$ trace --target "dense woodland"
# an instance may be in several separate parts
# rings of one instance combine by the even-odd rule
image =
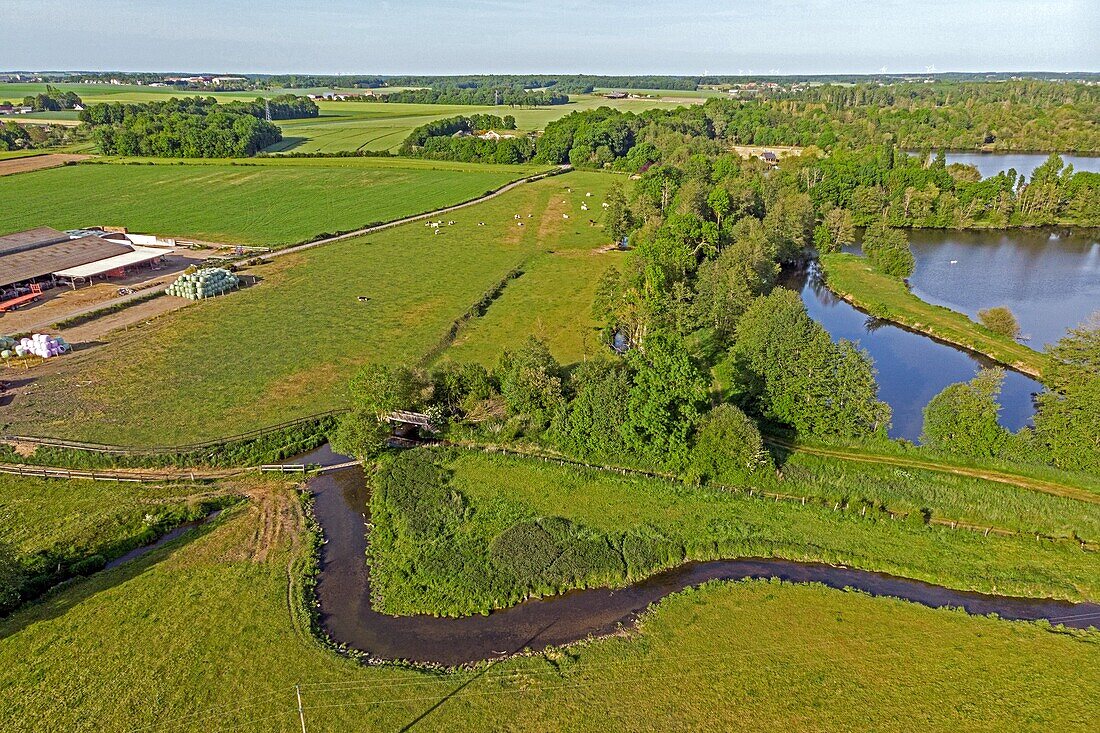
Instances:
[[[530,160],[535,151],[535,139],[526,135],[512,135],[506,131],[516,130],[516,119],[510,115],[499,117],[494,115],[476,114],[433,121],[415,129],[403,143],[399,152],[405,156],[457,161],[469,161],[474,160],[498,163],[515,164]],[[505,131],[502,139],[485,139],[477,136],[488,131]]]
[[[91,127],[98,148],[102,154],[192,158],[248,157],[281,140],[281,130],[265,118],[269,115],[274,120],[317,117],[318,106],[309,98],[284,95],[273,99],[220,104],[212,97],[195,97],[138,104],[108,103],[92,105],[80,113],[80,120]]]

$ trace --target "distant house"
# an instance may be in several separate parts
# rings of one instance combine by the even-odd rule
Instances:
[[[13,105],[10,103],[0,103],[0,114],[9,114],[13,113],[14,109]]]
[[[624,92],[611,92],[604,95],[606,99],[626,99],[628,96],[628,94]]]
[[[770,151],[764,151],[760,156],[762,160],[771,165],[778,165],[779,160],[777,156],[774,152]]]

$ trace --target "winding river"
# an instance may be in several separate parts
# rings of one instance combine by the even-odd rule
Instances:
[[[372,606],[369,570],[366,560],[369,491],[361,468],[350,468],[314,476],[308,483],[314,498],[314,510],[324,536],[317,590],[322,626],[332,639],[381,660],[403,660],[452,666],[565,644],[594,636],[606,635],[633,624],[650,605],[671,594],[709,581],[775,578],[798,583],[820,583],[836,589],[854,588],[874,596],[895,597],[930,607],[960,607],[973,614],[996,613],[1008,620],[1047,620],[1080,629],[1100,623],[1100,604],[1006,597],[964,592],[883,574],[821,564],[757,558],[687,563],[621,589],[602,588],[571,591],[558,596],[531,600],[485,615],[447,619],[425,615],[395,617],[377,612]],[[330,460],[317,452],[300,460],[313,463]],[[344,460],[329,453],[333,463]]]

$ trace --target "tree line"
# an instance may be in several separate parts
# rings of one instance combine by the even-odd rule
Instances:
[[[528,108],[568,104],[570,100],[568,95],[556,91],[536,90],[506,87],[477,87],[467,88],[455,86],[415,89],[377,93],[372,95],[352,97],[352,101],[385,103],[437,104],[524,107]]]
[[[531,159],[535,151],[535,140],[526,135],[517,135],[498,139],[478,137],[478,133],[501,130],[516,130],[516,119],[510,115],[502,117],[485,114],[476,114],[432,121],[413,130],[399,149],[399,155],[454,161],[517,164]]]

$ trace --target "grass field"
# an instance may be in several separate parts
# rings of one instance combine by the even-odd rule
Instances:
[[[674,109],[684,105],[683,101],[665,101],[658,99],[609,100],[597,95],[572,95],[570,104],[528,109],[494,106],[446,105],[333,101],[318,103],[322,113],[318,118],[279,121],[285,139],[270,148],[268,152],[333,152],[355,150],[379,151],[396,150],[413,129],[434,120],[461,115],[481,114],[510,115],[516,117],[517,129],[523,132],[532,132],[544,129],[547,124],[572,112],[607,106],[624,111],[640,112],[649,109]]]
[[[591,242],[597,236],[587,220],[561,218],[564,211],[579,211],[588,191],[609,185],[610,175],[577,172],[523,186],[488,202],[453,214],[456,224],[435,235],[421,222],[295,254],[254,270],[265,279],[259,285],[219,299],[202,302],[111,338],[108,345],[67,356],[36,378],[32,390],[4,409],[9,432],[139,445],[176,443],[221,437],[341,405],[345,383],[358,366],[370,361],[416,361],[438,345],[452,323],[510,270],[551,249],[568,248],[570,242]],[[521,213],[523,228],[512,217]]]
[[[210,488],[202,485],[177,484],[165,485],[119,485],[83,480],[49,480],[0,474],[0,540],[9,544],[25,556],[48,550],[67,555],[88,554],[142,532],[163,510],[187,504],[197,496],[209,493]]]
[[[532,172],[537,168],[452,164],[430,165],[368,159],[263,161],[255,165],[212,160],[199,164],[85,164],[0,178],[0,233],[46,225],[61,229],[106,225],[124,226],[134,231],[211,241],[275,247],[304,241],[326,232],[346,231],[427,211],[474,198]]]
[[[0,706],[0,727],[7,731],[244,731],[293,733],[300,730],[294,684],[301,684],[304,713],[311,733],[357,730],[471,731],[744,730],[884,731],[1093,730],[1100,679],[1100,634],[1056,633],[1033,624],[1009,623],[821,588],[761,582],[712,585],[667,599],[646,617],[640,632],[463,672],[437,674],[393,667],[369,668],[322,650],[307,634],[292,598],[301,580],[299,535],[285,532],[259,552],[258,537],[275,508],[255,505],[236,511],[192,541],[165,548],[129,566],[97,576],[0,622],[0,688],[19,691]]]
[[[539,517],[561,517],[577,525],[579,536],[602,535],[627,558],[626,567],[607,572],[602,564],[589,565],[581,553],[577,568],[600,568],[596,582],[624,583],[681,561],[756,556],[819,561],[881,571],[961,589],[1009,594],[1093,599],[1100,596],[1100,558],[1071,541],[1037,542],[1033,536],[999,537],[934,525],[892,520],[873,512],[834,511],[832,506],[773,501],[761,497],[686,486],[662,480],[631,477],[527,459],[463,451],[447,465],[453,472],[450,487],[469,501],[462,517],[442,530],[435,542],[450,555],[468,555],[466,562],[436,563],[433,548],[404,535],[404,522],[386,515],[381,493],[372,498],[372,516],[379,526],[372,548],[372,581],[388,612],[468,614],[513,604],[519,598],[498,596],[504,586],[485,569],[475,580],[457,569],[491,568],[490,545],[505,531]],[[644,537],[654,550],[628,553],[623,542],[627,536]],[[911,482],[932,481],[928,494],[953,487],[927,475]],[[990,501],[995,501],[999,488],[985,485]],[[583,576],[565,584],[586,585]]]
[[[1013,367],[1038,378],[1042,372],[1045,356],[1009,338],[998,335],[971,320],[965,315],[941,306],[929,304],[910,293],[903,282],[875,271],[863,257],[845,253],[826,254],[820,258],[829,288],[856,306],[876,317],[892,321],[943,340],[986,355],[999,362]]]

